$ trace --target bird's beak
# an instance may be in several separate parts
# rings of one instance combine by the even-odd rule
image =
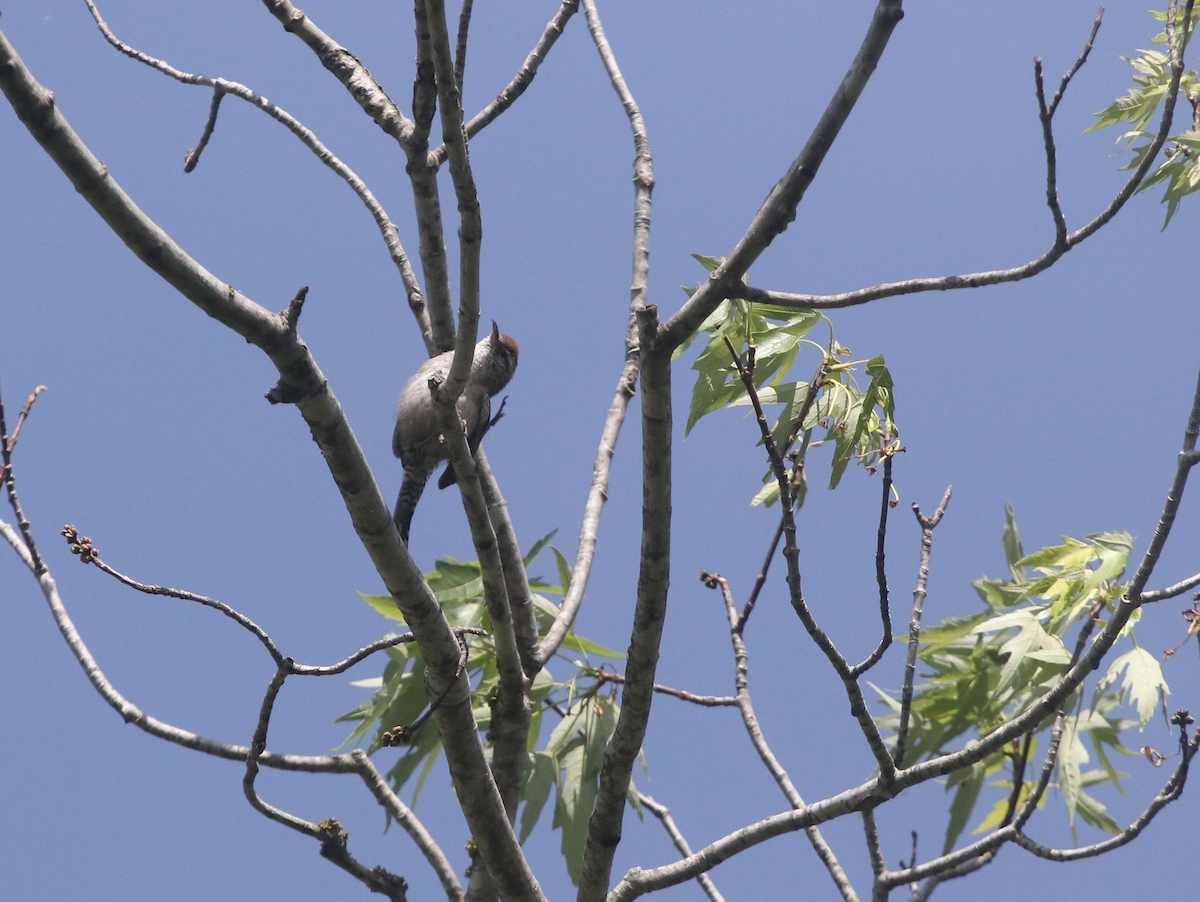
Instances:
[[[500,334],[495,320],[492,320],[492,328],[490,336],[490,343],[493,347],[499,345],[500,341]]]

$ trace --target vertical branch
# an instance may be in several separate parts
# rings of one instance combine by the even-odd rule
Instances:
[[[924,518],[917,503],[913,502],[913,510],[922,530],[921,554],[917,585],[913,594],[914,598],[910,622],[910,634],[902,693],[900,722],[893,757],[896,767],[902,767],[910,721],[916,662],[920,637],[921,618],[928,580],[933,531],[943,516],[951,496],[952,487],[948,487],[933,516]]]
[[[473,7],[473,0],[463,0],[460,12],[455,52],[454,73],[456,86],[461,95],[463,87],[469,28]]]
[[[0,397],[0,483],[5,486],[9,502],[17,519],[17,526],[21,534],[25,549],[29,557],[30,568],[39,580],[48,574],[48,569],[40,557],[32,534],[31,525],[25,516],[16,491],[15,482],[11,459],[21,428],[37,397],[47,387],[39,385],[28,398],[19,415],[17,424],[11,436],[8,432],[2,399]]]
[[[456,81],[444,0],[425,0],[426,19],[435,72],[439,110],[450,171],[460,215],[459,239],[459,294],[458,323],[454,360],[443,391],[456,400],[465,384],[472,363],[479,317],[480,249],[482,226],[479,203],[469,160],[460,93]]]
[[[892,624],[890,614],[889,593],[885,563],[885,551],[888,515],[892,505],[891,499],[893,455],[885,454],[883,466],[882,495],[880,519],[877,531],[876,568],[876,580],[879,593],[880,615],[882,623],[882,635],[879,645],[862,663],[851,668],[852,675],[857,678],[874,666],[882,657],[892,642]]]
[[[535,608],[517,536],[509,515],[508,507],[482,447],[476,451],[476,464],[488,511],[499,548],[518,655],[526,676],[531,679],[540,667],[536,659],[538,648],[538,627]]]
[[[641,353],[638,313],[646,307],[652,191],[654,186],[653,161],[644,120],[637,104],[623,77],[607,39],[594,2],[583,0],[590,32],[607,73],[629,120],[635,145],[634,176],[635,193],[629,325],[627,329],[625,361],[605,423],[594,466],[593,479],[586,504],[571,584],[561,606],[561,612],[539,647],[537,661],[541,667],[556,652],[573,623],[583,599],[593,562],[600,515],[605,502],[612,456],[639,373]],[[547,28],[546,37],[559,33],[576,6],[570,0],[564,0],[559,13]]]
[[[404,148],[408,159],[406,169],[413,191],[415,216],[419,237],[419,254],[425,279],[425,285],[434,350],[431,355],[453,349],[455,332],[440,196],[436,178],[440,163],[429,150],[429,136],[438,101],[434,56],[427,12],[424,0],[414,0],[414,15],[417,52],[417,70],[413,88],[414,131],[410,141]]]
[[[589,824],[578,890],[579,902],[601,902],[607,893],[614,853],[621,840],[622,822],[632,767],[642,746],[650,713],[657,662],[666,612],[670,567],[672,409],[671,404],[671,352],[655,350],[653,339],[658,327],[656,307],[650,306],[640,312],[643,449],[643,520],[637,597],[620,715],[603,757],[598,794]]]
[[[706,583],[719,585],[725,605],[735,657],[735,683],[737,704],[745,727],[756,752],[792,807],[797,810],[804,808],[806,804],[785,770],[769,747],[756,716],[748,688],[748,653],[742,632],[745,621],[737,612],[727,581],[721,576],[707,575]],[[845,902],[859,902],[857,893],[833,851],[816,825],[805,827],[805,833]],[[780,535],[777,531],[773,549]]]

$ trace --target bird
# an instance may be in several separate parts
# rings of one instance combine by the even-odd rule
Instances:
[[[448,378],[454,351],[447,351],[424,362],[403,388],[398,404],[392,445],[393,453],[403,463],[404,473],[393,517],[403,543],[407,546],[412,516],[431,474],[448,456],[429,387],[430,378]],[[473,455],[491,424],[491,398],[504,389],[513,377],[518,362],[519,346],[512,337],[500,334],[494,319],[490,334],[476,344],[470,371],[463,391],[455,406],[465,426],[470,450]],[[438,487],[442,490],[458,480],[451,463],[438,481]]]

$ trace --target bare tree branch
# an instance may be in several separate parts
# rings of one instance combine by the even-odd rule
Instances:
[[[1055,178],[1056,158],[1050,126],[1050,120],[1070,79],[1085,60],[1095,34],[1095,25],[1087,48],[1064,78],[1058,93],[1049,107],[1045,106],[1040,87],[1040,64],[1037,69],[1041,112],[1047,156],[1047,196],[1058,234],[1053,245],[1039,257],[1017,267],[951,276],[913,279],[884,283],[854,291],[831,295],[813,295],[764,290],[759,288],[729,286],[731,295],[752,301],[806,309],[832,309],[853,306],[888,297],[919,292],[972,288],[1026,279],[1049,268],[1068,251],[1089,237],[1110,221],[1139,188],[1150,170],[1170,131],[1183,69],[1181,50],[1190,35],[1191,12],[1194,0],[1187,0],[1183,34],[1179,39],[1171,38],[1172,78],[1165,95],[1162,115],[1158,129],[1139,164],[1119,192],[1104,210],[1080,229],[1068,234],[1058,206]],[[1173,35],[1173,26],[1169,26],[1169,35]]]
[[[886,453],[883,462],[883,476],[881,490],[882,498],[879,525],[877,529],[876,566],[876,580],[879,594],[880,616],[882,627],[882,634],[879,644],[863,662],[850,668],[851,675],[856,679],[871,669],[881,659],[893,642],[888,586],[885,563],[885,550],[888,515],[893,504],[891,496],[893,483],[892,474],[894,454]]]
[[[1178,596],[1200,585],[1200,573],[1187,579],[1162,589],[1142,593],[1141,600],[1143,604],[1164,600]]]
[[[415,127],[411,146],[404,149],[408,159],[407,171],[413,195],[415,218],[419,236],[419,250],[430,309],[431,328],[438,353],[453,349],[455,345],[455,320],[453,315],[447,253],[437,174],[440,163],[428,152],[429,136],[438,103],[438,90],[433,47],[428,14],[424,0],[413,0],[415,37],[417,46],[416,72],[413,88],[413,112]]]
[[[505,584],[519,659],[526,676],[531,679],[541,667],[536,660],[539,639],[535,608],[517,536],[509,515],[507,504],[491,469],[482,446],[475,454],[476,466],[487,506],[488,517],[493,527],[500,552]]]
[[[390,135],[403,147],[409,145],[415,126],[390,99],[382,87],[356,57],[317,27],[303,10],[298,9],[288,0],[263,0],[264,5],[289,33],[295,34],[315,53],[320,61],[347,89],[358,104],[384,132]]]
[[[512,80],[497,97],[467,123],[465,128],[468,138],[472,138],[512,105],[530,85],[541,64],[563,31],[567,22],[578,9],[579,0],[564,0],[554,17],[550,20],[538,41]],[[437,166],[446,160],[446,147],[444,143],[431,153],[431,158]]]
[[[901,0],[880,0],[858,54],[800,154],[772,190],[733,251],[661,330],[658,339],[665,350],[671,351],[692,335],[708,315],[724,300],[731,297],[747,297],[741,279],[756,259],[795,218],[796,209],[875,68],[895,27],[904,15]]]
[[[719,586],[726,609],[735,659],[735,676],[736,698],[745,729],[756,752],[789,803],[797,810],[805,806],[804,800],[766,741],[753,706],[748,685],[748,654],[741,628],[744,623],[737,610],[726,579],[714,574],[705,582]],[[804,828],[807,837],[845,902],[859,902],[857,894],[836,856],[818,828],[814,825]]]
[[[455,83],[460,94],[463,90],[464,76],[468,43],[469,28],[473,7],[473,0],[462,0],[455,48],[454,69]]]
[[[1058,862],[1073,861],[1100,855],[1127,844],[1137,837],[1163,808],[1180,797],[1183,791],[1192,759],[1200,745],[1200,731],[1190,741],[1186,741],[1186,732],[1181,743],[1181,761],[1164,786],[1138,818],[1123,831],[1101,842],[1073,849],[1055,849],[1036,842],[1021,831],[1016,832],[1013,841],[1022,848],[1040,858]]]
[[[20,430],[36,399],[46,386],[38,386],[28,398],[19,415],[17,425],[10,436],[7,429],[2,399],[0,397],[0,483],[5,486],[8,499],[16,517],[20,538],[15,534],[6,533],[6,538],[38,578],[48,571],[38,552],[29,521],[25,516],[16,490],[15,477],[11,457],[16,445]]]
[[[350,754],[360,769],[359,773],[364,782],[380,804],[411,838],[435,872],[450,902],[460,902],[463,892],[453,866],[421,822],[407,805],[399,798],[362,749],[356,749]]]
[[[595,804],[591,815],[579,881],[579,902],[600,902],[607,892],[615,850],[621,839],[622,824],[631,771],[643,744],[650,712],[655,673],[666,612],[670,573],[672,428],[670,355],[651,346],[658,324],[655,306],[641,310],[642,451],[643,518],[638,586],[620,715],[604,753]]]
[[[195,166],[215,127],[217,112],[222,96],[231,94],[253,105],[286,127],[329,168],[345,181],[368,209],[376,223],[404,285],[409,306],[423,335],[429,342],[430,330],[425,301],[408,257],[399,239],[397,230],[387,213],[367,186],[356,173],[326,147],[314,133],[293,116],[253,90],[237,82],[184,72],[119,40],[101,16],[93,0],[85,0],[99,29],[109,43],[126,55],[183,83],[213,87],[214,93],[210,115],[201,139],[196,148],[189,152],[185,170],[190,172]]]
[[[682,854],[686,856],[691,854],[690,846],[675,823],[668,808],[647,795],[639,792],[639,801],[642,807],[649,811],[660,821],[670,837],[677,850]],[[695,878],[711,902],[724,902],[724,898],[717,889],[715,885],[707,874],[700,874]]]
[[[589,29],[611,83],[619,98],[629,120],[635,146],[634,183],[635,187],[630,315],[626,336],[625,362],[605,422],[594,466],[593,478],[584,513],[574,571],[558,617],[541,643],[537,658],[542,667],[554,655],[572,626],[585,592],[593,561],[601,511],[606,500],[611,461],[630,399],[634,392],[640,366],[643,346],[638,321],[639,312],[646,308],[652,192],[654,185],[653,162],[643,116],[622,75],[593,2],[584,0]],[[565,2],[543,36],[545,41],[553,30],[556,37],[576,6]]]
[[[653,687],[653,691],[662,694],[671,696],[702,707],[731,707],[737,705],[737,699],[729,696],[704,696],[656,683]],[[623,685],[626,679],[623,675],[601,668],[595,672],[597,679],[597,688],[607,682]]]
[[[918,650],[920,641],[921,621],[928,580],[933,531],[941,520],[951,497],[952,487],[948,487],[934,514],[929,517],[923,516],[918,505],[913,503],[913,511],[922,530],[921,551],[917,585],[913,593],[913,602],[910,619],[910,632],[901,702],[900,722],[897,733],[893,758],[897,768],[903,766],[910,720]]]
[[[537,901],[543,898],[525,863],[490,773],[473,715],[467,678],[458,674],[458,642],[421,573],[401,543],[388,509],[342,410],[320,370],[287,318],[267,311],[201,267],[127,197],[101,162],[85,147],[53,104],[53,95],[34,80],[4,35],[0,32],[0,86],[32,135],[71,179],[77,189],[139,258],[200,308],[265,351],[281,373],[281,381],[271,392],[272,399],[293,402],[305,419],[341,493],[358,536],[416,636],[428,668],[428,685],[433,697],[445,697],[437,712],[448,760],[466,819],[477,842],[501,850],[489,858],[489,868],[504,862],[518,875],[513,886],[501,885],[508,899]]]

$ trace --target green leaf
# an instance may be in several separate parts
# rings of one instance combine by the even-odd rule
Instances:
[[[556,547],[552,546],[556,561],[562,594],[566,595],[569,589],[573,573],[571,565],[561,551]]]
[[[1143,729],[1161,702],[1165,710],[1165,696],[1170,693],[1159,662],[1155,657],[1139,647],[1135,647],[1112,662],[1099,687],[1100,691],[1114,684],[1123,671],[1124,675],[1121,685],[1121,691],[1136,708],[1138,716],[1139,730]]]
[[[393,597],[389,595],[368,595],[358,591],[359,597],[379,613],[390,620],[403,621],[403,617]]]
[[[1023,582],[1027,577],[1027,569],[1017,564],[1024,556],[1023,547],[1015,521],[1014,511],[1011,503],[1006,503],[1005,508],[1006,519],[1003,536],[1003,543],[1006,559],[1014,580]]]
[[[578,885],[586,842],[588,822],[597,792],[597,783],[586,771],[586,756],[583,741],[576,741],[559,760],[562,771],[562,777],[558,784],[553,828],[562,829],[561,851],[566,861],[569,876],[574,885]]]
[[[551,792],[557,782],[558,768],[554,757],[544,752],[534,752],[529,755],[521,797],[524,803],[520,819],[519,842],[523,844],[532,832]]]
[[[986,765],[983,760],[966,769],[965,773],[951,774],[947,786],[957,786],[950,808],[950,818],[947,826],[942,855],[946,855],[953,850],[958,839],[968,822],[984,783],[986,775]]]
[[[533,562],[558,531],[557,528],[546,535],[537,541],[529,551],[523,558],[523,564],[527,567]]]

